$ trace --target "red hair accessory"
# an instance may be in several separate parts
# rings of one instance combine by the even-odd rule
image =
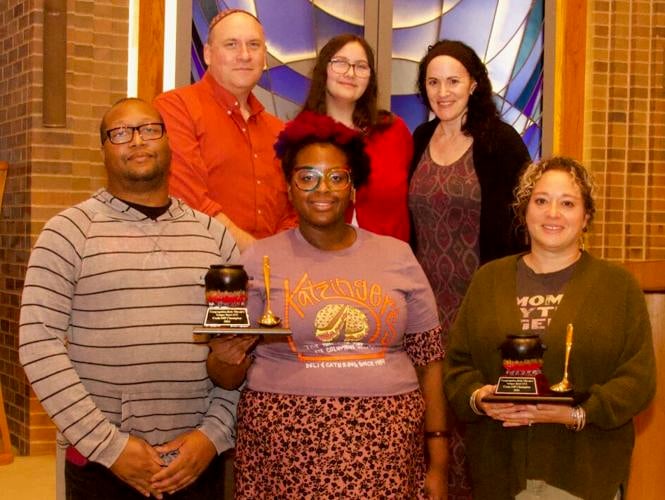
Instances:
[[[288,122],[285,128],[279,135],[277,141],[274,146],[277,155],[281,160],[289,147],[307,141],[312,141],[330,143],[334,145],[343,146],[355,139],[359,139],[362,137],[360,133],[336,121],[328,116],[310,111],[302,111],[292,121]]]

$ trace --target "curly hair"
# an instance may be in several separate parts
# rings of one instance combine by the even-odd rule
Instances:
[[[274,147],[278,157],[281,161],[283,171],[287,181],[290,181],[295,163],[296,156],[305,146],[318,143],[330,144],[336,147],[345,154],[351,173],[354,187],[360,187],[367,182],[370,170],[370,161],[365,149],[364,139],[360,133],[351,129],[327,116],[309,111],[303,111],[290,121],[279,135]]]
[[[487,68],[472,48],[460,41],[444,39],[429,47],[428,51],[419,64],[417,86],[422,100],[428,108],[432,110],[427,93],[426,83],[427,69],[433,59],[440,56],[450,56],[462,64],[476,84],[474,91],[469,97],[466,120],[462,125],[462,131],[476,139],[481,138],[487,130],[491,128],[493,122],[500,119],[496,105],[493,99],[493,91],[488,75]]]
[[[572,158],[561,156],[556,156],[548,159],[543,159],[532,163],[525,168],[520,176],[518,183],[514,191],[515,199],[513,206],[514,211],[519,222],[522,226],[526,227],[526,213],[535,185],[545,172],[555,170],[569,173],[580,190],[584,204],[585,212],[588,217],[587,228],[592,223],[596,210],[594,196],[597,186],[592,174],[580,163]]]
[[[378,86],[375,65],[374,51],[365,39],[353,34],[341,34],[330,39],[323,47],[319,53],[314,67],[312,71],[311,85],[303,110],[313,111],[322,114],[327,114],[326,103],[328,73],[327,72],[328,64],[335,54],[346,45],[353,42],[359,43],[364,49],[371,70],[367,88],[355,105],[352,119],[355,126],[362,130],[368,130],[378,126],[383,126],[390,123],[392,116],[388,111],[378,111],[377,106]]]

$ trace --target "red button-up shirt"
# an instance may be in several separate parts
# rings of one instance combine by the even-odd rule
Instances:
[[[210,215],[224,212],[236,225],[259,239],[297,225],[297,218],[287,197],[287,187],[280,163],[276,158],[273,145],[284,125],[278,118],[266,112],[260,102],[251,93],[248,99],[250,115],[247,121],[242,117],[238,100],[217,83],[209,72],[199,82],[164,93],[155,99],[154,104],[164,119],[172,153],[171,171],[169,184],[171,194],[182,199],[194,208]]]

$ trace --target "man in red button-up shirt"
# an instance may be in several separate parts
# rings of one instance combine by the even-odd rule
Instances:
[[[204,47],[204,58],[209,69],[198,83],[161,94],[153,101],[166,122],[172,154],[170,193],[186,201],[192,207],[220,219],[232,232],[242,250],[255,238],[262,238],[296,225],[296,216],[288,200],[286,183],[279,162],[275,157],[273,145],[284,124],[279,119],[268,113],[251,91],[259,80],[266,63],[266,45],[262,26],[252,14],[241,10],[232,9],[220,13],[211,21],[208,39]]]

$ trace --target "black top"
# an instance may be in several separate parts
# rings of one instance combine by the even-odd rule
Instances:
[[[479,243],[481,264],[500,257],[524,251],[528,248],[523,231],[517,228],[513,211],[511,206],[514,200],[513,192],[522,168],[532,160],[521,137],[513,127],[501,121],[497,121],[483,139],[473,139],[473,162],[481,190],[481,203]],[[413,134],[414,144],[414,154],[409,174],[409,180],[440,121],[436,118],[417,127]]]
[[[153,220],[157,220],[160,216],[167,212],[171,205],[172,201],[173,200],[169,199],[167,204],[163,206],[156,207],[152,206],[148,206],[130,202],[125,200],[121,200],[129,206],[135,209],[140,212],[147,217]]]

